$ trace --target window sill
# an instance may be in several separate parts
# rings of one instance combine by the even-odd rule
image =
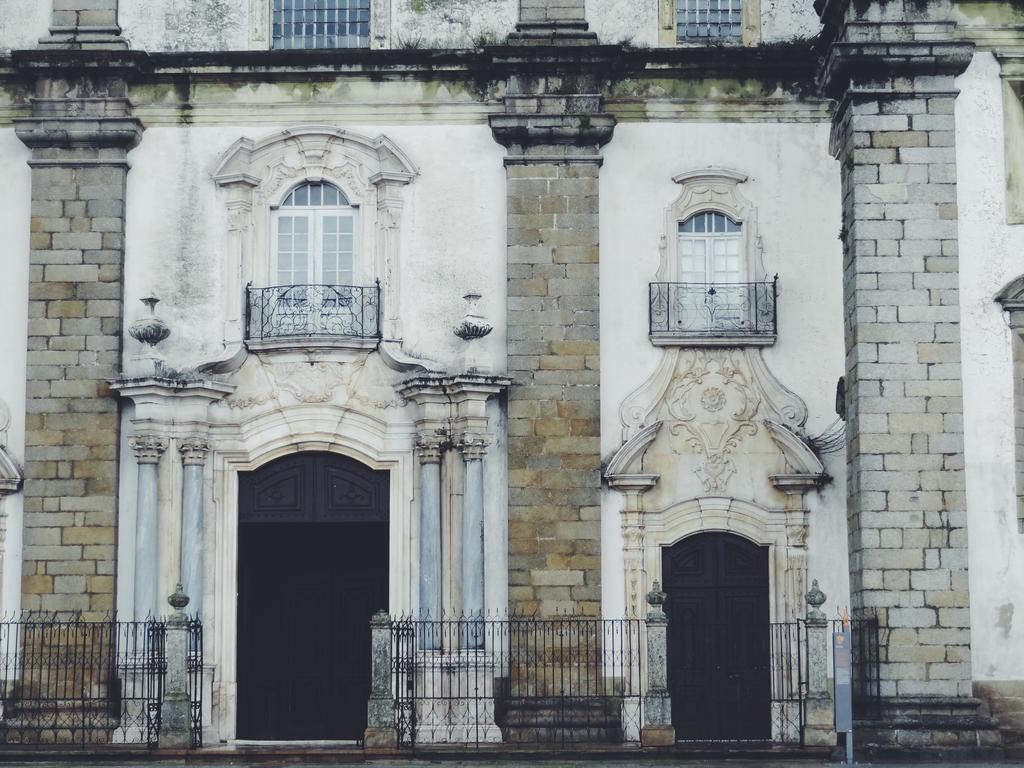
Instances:
[[[245,340],[246,346],[252,352],[265,352],[307,350],[370,350],[377,347],[380,340],[375,336],[282,336],[269,338]]]
[[[747,335],[743,334],[721,335],[712,336],[696,334],[674,333],[659,333],[648,335],[653,346],[660,347],[767,347],[775,344],[777,336],[773,334]]]

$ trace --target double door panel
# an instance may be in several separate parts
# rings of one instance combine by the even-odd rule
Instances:
[[[767,740],[771,738],[770,645],[768,606],[767,550],[731,534],[704,534],[684,540],[663,553],[663,583],[668,596],[669,636],[668,659],[674,723],[679,740]]]

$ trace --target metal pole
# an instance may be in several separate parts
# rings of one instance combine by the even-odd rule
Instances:
[[[854,760],[853,757],[853,731],[851,730],[846,732],[846,764],[853,764]]]

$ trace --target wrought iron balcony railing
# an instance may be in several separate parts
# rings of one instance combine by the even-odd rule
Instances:
[[[381,291],[379,282],[373,286],[323,285],[296,285],[259,288],[247,287],[246,341],[271,343],[292,340],[296,342],[308,339],[375,340],[380,338]]]
[[[745,283],[650,283],[649,288],[649,331],[652,341],[657,344],[673,344],[680,340],[698,344],[772,344],[777,334],[777,275],[772,281]]]

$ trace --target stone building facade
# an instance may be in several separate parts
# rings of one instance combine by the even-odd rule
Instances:
[[[993,754],[1019,743],[1024,725],[1024,652],[1019,596],[1024,593],[1024,340],[1020,169],[1024,144],[1024,14],[1011,2],[675,0],[244,0],[0,0],[0,48],[0,218],[5,234],[0,304],[0,538],[0,611],[156,616],[179,581],[206,627],[207,740],[277,737],[251,708],[264,628],[288,618],[312,637],[325,604],[362,633],[372,609],[411,615],[643,616],[656,581],[667,591],[669,649],[675,626],[767,627],[802,620],[812,578],[827,593],[826,614],[878,619],[880,711],[862,724],[867,744]],[[670,649],[668,674],[679,709],[684,663]]]

